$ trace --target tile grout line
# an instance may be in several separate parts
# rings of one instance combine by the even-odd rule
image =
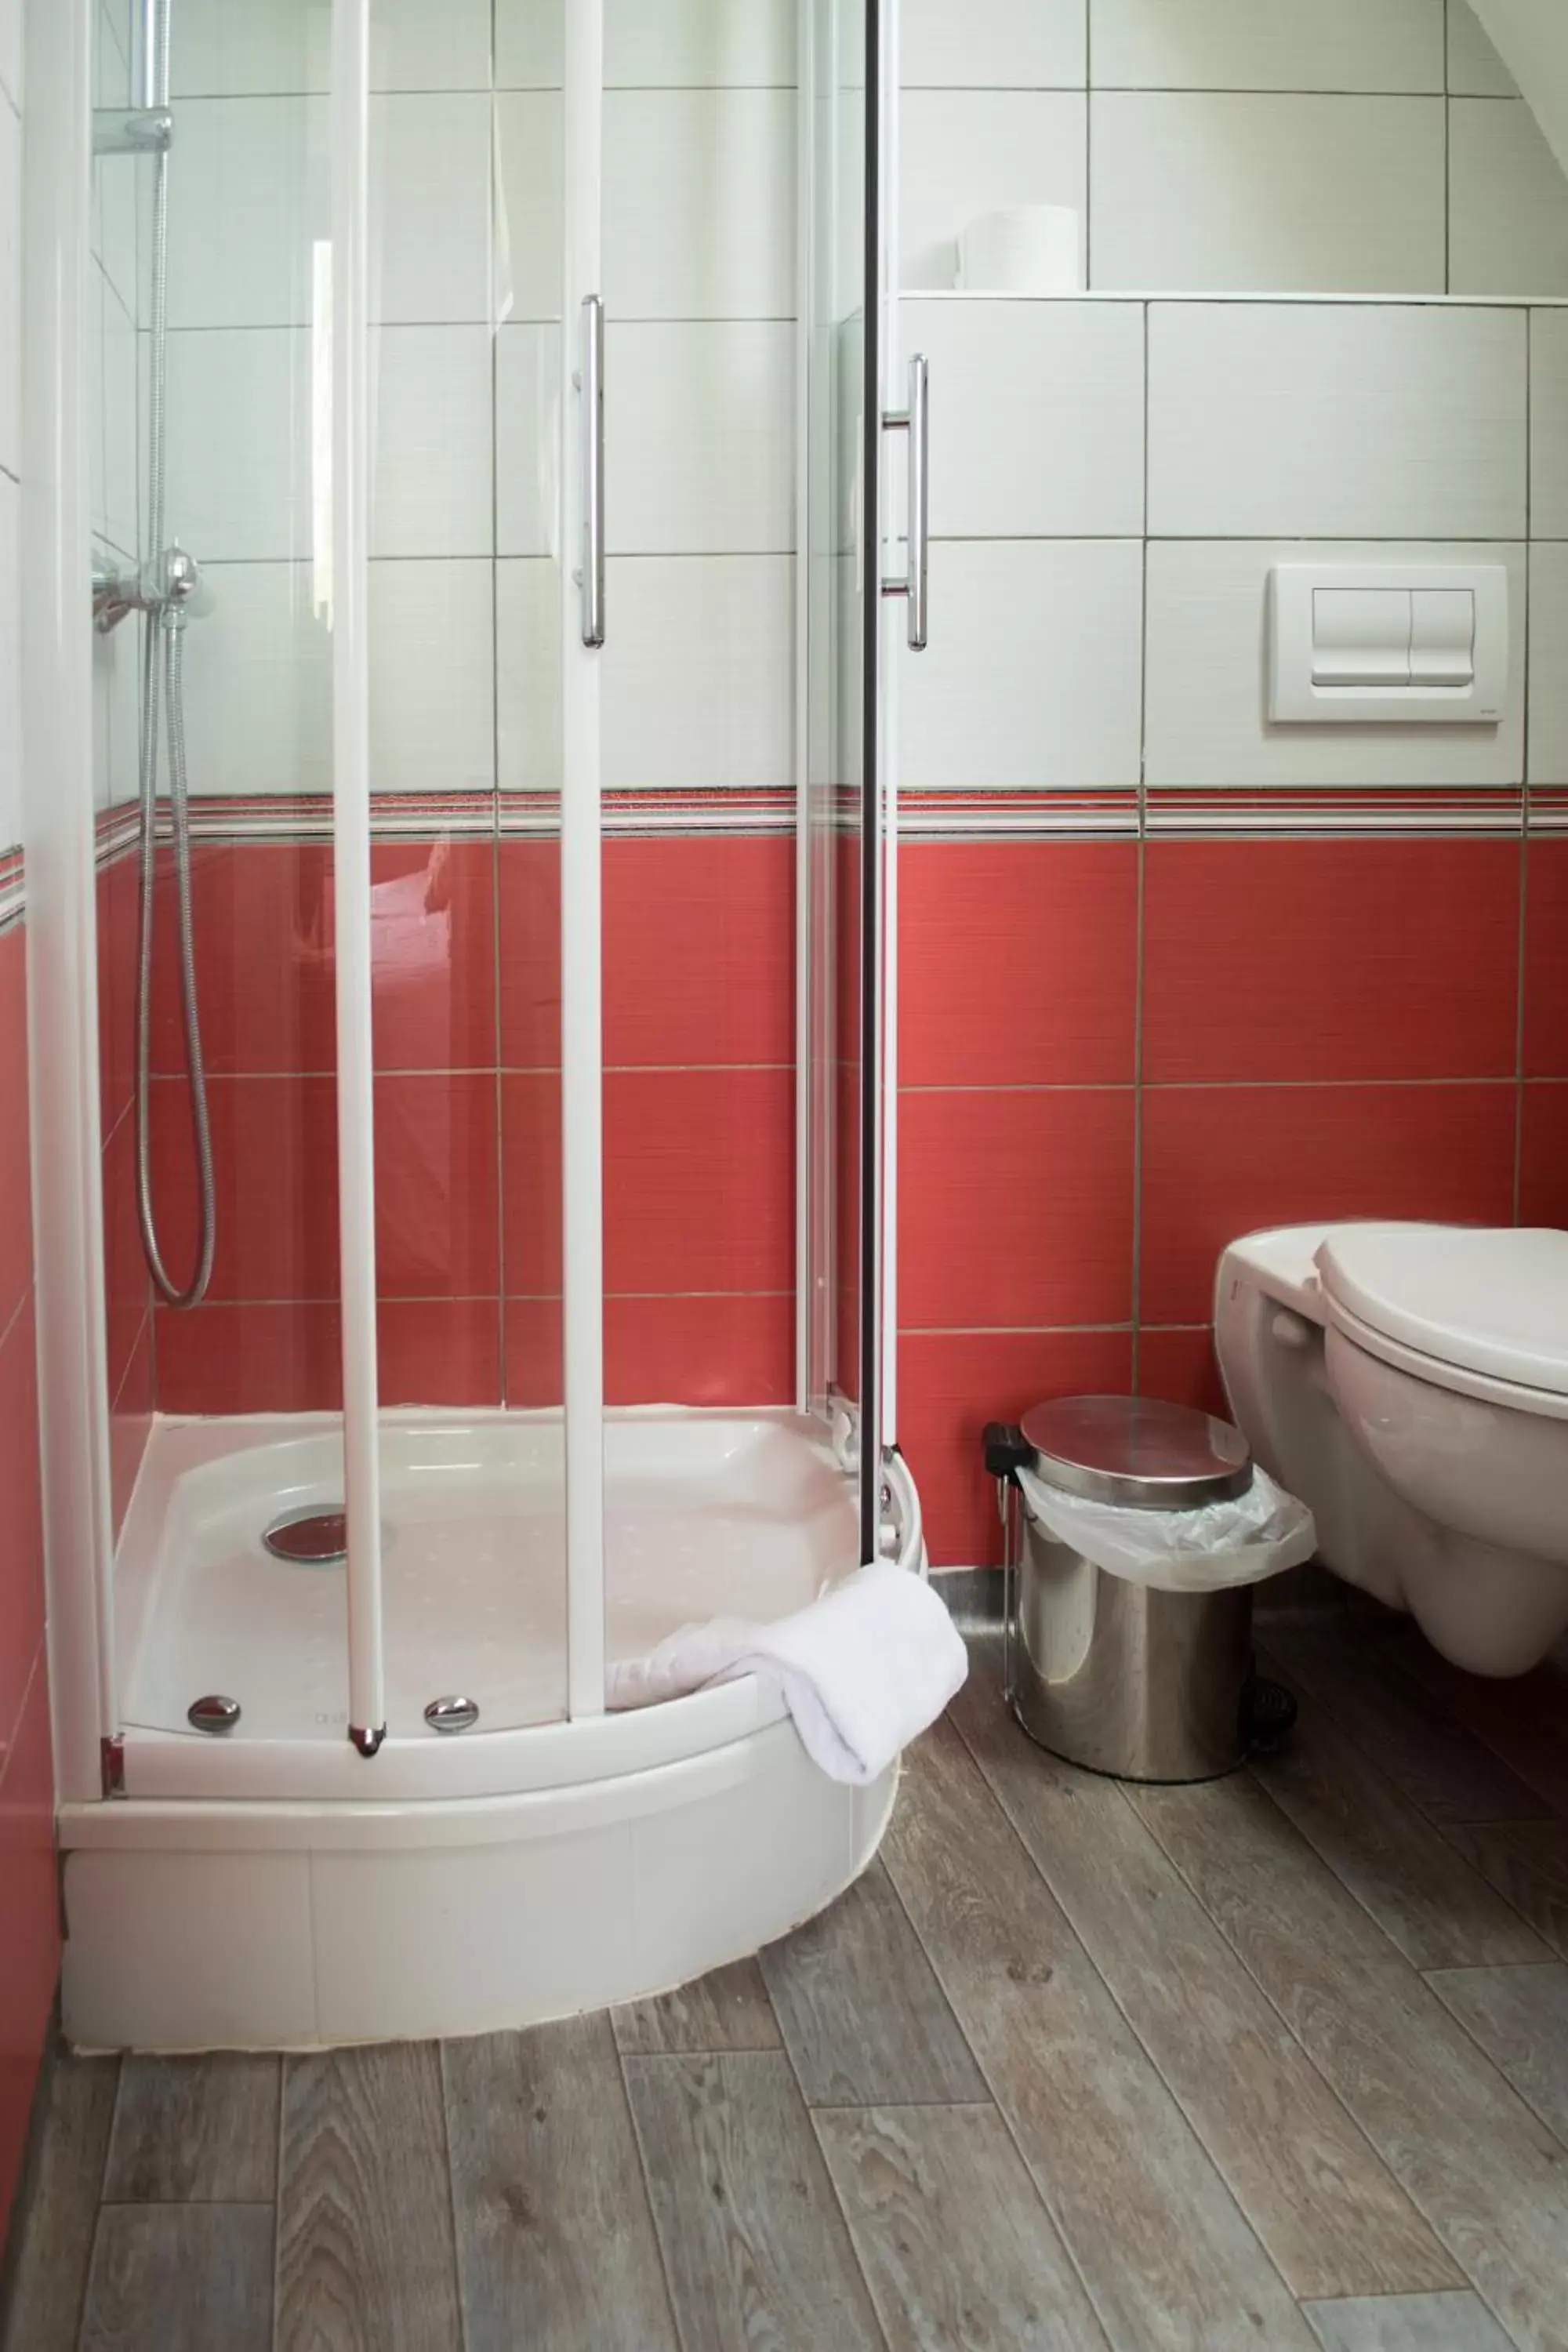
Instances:
[[[658,2225],[653,2189],[642,2132],[626,2073],[626,2053],[622,2050],[610,2011],[609,2032],[625,2109],[629,2123],[648,2224],[653,2239],[670,2320],[673,2338],[680,2352],[691,2352],[682,2320],[662,2232]]]

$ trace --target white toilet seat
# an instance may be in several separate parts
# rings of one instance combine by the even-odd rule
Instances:
[[[1325,1286],[1323,1297],[1326,1323],[1372,1357],[1439,1389],[1546,1419],[1568,1421],[1568,1394],[1506,1380],[1427,1354],[1371,1327],[1329,1294]]]
[[[1557,1417],[1568,1417],[1568,1234],[1544,1229],[1494,1229],[1370,1223],[1330,1230],[1315,1255],[1323,1306],[1330,1320],[1371,1353],[1451,1390]]]

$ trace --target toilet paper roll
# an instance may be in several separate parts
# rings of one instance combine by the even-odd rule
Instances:
[[[1016,207],[977,217],[967,226],[959,237],[957,285],[962,290],[1038,295],[1077,294],[1082,290],[1079,213],[1070,206],[1043,205]]]

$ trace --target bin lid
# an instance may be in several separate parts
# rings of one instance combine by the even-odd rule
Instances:
[[[1051,1401],[1033,1407],[1020,1423],[1024,1439],[1033,1449],[1035,1473],[1048,1485],[1092,1502],[1150,1509],[1189,1510],[1241,1495],[1252,1482],[1252,1463],[1247,1443],[1237,1428],[1202,1412],[1155,1400],[1092,1395]]]

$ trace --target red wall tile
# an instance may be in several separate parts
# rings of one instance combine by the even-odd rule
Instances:
[[[1137,844],[1131,842],[1040,841],[909,844],[900,849],[900,1078],[906,1085],[1021,1086],[1029,1084],[1130,1082],[1133,1076],[1137,958]]]
[[[151,1307],[150,1284],[142,1242],[136,1194],[136,1132],[134,1116],[128,1108],[104,1146],[102,1167],[106,1331],[109,1392],[111,1402],[118,1393],[132,1352]]]
[[[563,1286],[561,1079],[553,1071],[521,1075],[508,1072],[502,1078],[502,1221],[505,1279],[509,1295],[545,1297],[560,1294]]]
[[[461,1407],[494,1407],[501,1403],[500,1306],[496,1298],[383,1301],[377,1314],[380,1402],[386,1406],[420,1404]]]
[[[287,842],[198,844],[192,856],[194,931],[204,1055],[214,1073],[330,1071],[335,1065],[334,958],[331,849],[325,845]],[[167,850],[161,855],[156,908],[153,1003],[153,1066],[158,1073],[181,1073],[184,1067],[173,868]]]
[[[111,1513],[116,1539],[122,1527],[152,1430],[154,1400],[153,1322],[150,1312],[143,1323],[113,1404],[110,1427]]]
[[[983,1428],[989,1420],[1015,1421],[1032,1404],[1051,1397],[1081,1393],[1126,1394],[1131,1388],[1131,1342],[1130,1332],[904,1333],[900,1339],[899,1441],[919,1486],[931,1563],[937,1567],[993,1565],[1002,1561],[1003,1545],[994,1484],[984,1473],[980,1452]]]
[[[560,1406],[563,1396],[563,1308],[560,1297],[508,1298],[503,1306],[506,1367],[506,1402],[514,1409],[538,1410]]]
[[[434,842],[384,842],[372,848],[372,932],[374,1060],[378,1071],[486,1070],[497,1066],[495,845],[491,840],[445,839]]]
[[[338,1307],[332,1304],[226,1304],[215,1301],[187,1314],[159,1307],[154,1319],[159,1410],[167,1412],[211,1415],[340,1409],[342,1402],[341,1328]]]
[[[333,1298],[338,1291],[336,1087],[333,1077],[315,1076],[214,1076],[208,1088],[216,1190],[216,1235],[211,1300]],[[157,1081],[152,1105],[152,1161],[154,1202],[164,1259],[174,1280],[186,1282],[195,1261],[198,1191],[187,1088],[183,1078]]]
[[[500,1049],[503,1066],[513,1070],[558,1069],[561,1063],[561,980],[560,844],[555,838],[501,840],[499,844],[499,909],[498,930]]]
[[[9,1322],[32,1277],[26,961],[25,926],[17,922],[0,934],[0,1330]]]
[[[1523,1066],[1526,1076],[1568,1076],[1568,838],[1532,838],[1527,855],[1523,1026]]]
[[[379,1292],[388,1299],[405,1296],[496,1297],[500,1287],[497,1081],[492,1074],[448,1076],[393,1075],[377,1077],[375,1087],[377,1274]]]
[[[121,854],[98,873],[97,899],[100,1108],[102,1132],[107,1136],[131,1101],[134,1080],[135,1017],[138,937],[138,863],[134,854]]]
[[[1131,1089],[904,1093],[900,1102],[900,1322],[903,1328],[1023,1328],[1127,1321],[1131,1314],[1133,1213],[1134,1098]]]
[[[603,920],[605,1063],[608,1067],[793,1064],[795,1056],[795,842],[788,836],[693,836],[611,839],[605,843]]]
[[[39,2059],[46,2040],[59,1965],[58,1902],[55,1854],[48,1696],[44,1658],[39,1652],[21,1717],[0,1774],[0,2230],[10,2211],[26,2137]]]
[[[754,1407],[793,1404],[795,1394],[795,1307],[793,1295],[779,1297],[613,1298],[606,1300],[605,1321],[606,1402],[618,1406],[664,1402],[703,1407]]]
[[[789,1070],[741,1069],[729,1071],[610,1072],[605,1080],[605,1281],[610,1293],[764,1292],[794,1287],[794,1076]]]
[[[1515,1091],[1510,1086],[1458,1086],[1252,1087],[1153,1089],[1143,1097],[1142,1316],[1159,1323],[1207,1321],[1217,1255],[1229,1240],[1263,1226],[1310,1220],[1365,1216],[1505,1223],[1511,1222]]]
[[[0,1554],[0,1759],[21,1709],[26,1687],[43,1638],[45,1621],[44,1558],[34,1314],[30,1300],[21,1308],[0,1341],[0,1495],[4,1495],[6,1516],[5,1541]]]
[[[1144,930],[1144,1076],[1146,1082],[1458,1077],[1511,1076],[1516,1059],[1521,849],[1516,840],[1150,841],[1147,848]]]
[[[1523,1225],[1568,1226],[1568,1083],[1531,1083],[1523,1087],[1521,1125],[1519,1221]]]
[[[325,1072],[335,1067],[335,918],[331,847],[310,843],[201,844],[193,856],[192,882],[203,1047],[209,1068],[217,1073]],[[378,842],[372,850],[374,1034],[376,1066],[382,1069],[483,1068],[496,1062],[494,846],[489,839]],[[163,1074],[184,1070],[174,881],[166,862],[159,886],[153,1001],[153,1066]]]
[[[1211,1328],[1166,1328],[1144,1327],[1139,1335],[1137,1390],[1140,1394],[1228,1418],[1229,1409],[1218,1367]]]

